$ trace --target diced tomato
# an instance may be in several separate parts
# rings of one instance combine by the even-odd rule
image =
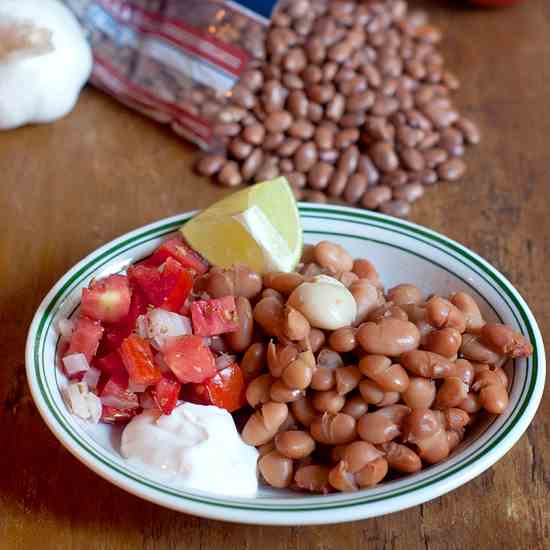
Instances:
[[[212,336],[235,331],[239,328],[238,315],[236,308],[234,296],[227,296],[221,298],[205,300],[199,300],[192,303],[191,308],[191,312],[194,334],[204,336]]]
[[[103,405],[102,408],[102,415],[100,420],[103,422],[110,423],[124,424],[131,420],[139,411],[139,409],[119,409]]]
[[[139,407],[139,403],[137,395],[118,383],[112,376],[101,390],[99,395],[102,402],[105,406],[112,407],[119,409],[133,409]]]
[[[146,264],[152,266],[159,266],[165,262],[167,258],[171,257],[178,261],[184,267],[192,269],[199,274],[205,273],[208,269],[208,264],[206,260],[179,238],[175,237],[168,240],[161,244],[151,257],[146,260]]]
[[[89,319],[85,317],[79,317],[75,325],[66,354],[67,355],[75,353],[83,353],[88,361],[90,364],[97,351],[99,343],[103,333],[103,329],[99,321]]]
[[[113,380],[125,389],[128,387],[129,379],[129,375],[118,352],[114,351],[102,357],[96,357],[94,360],[94,366],[100,370],[107,378]]]
[[[234,364],[218,372],[211,378],[200,384],[195,384],[186,386],[184,392],[184,398],[197,403],[216,406],[232,412],[242,408],[246,403],[245,392],[246,388],[242,371],[238,365]]]
[[[179,312],[184,304],[192,288],[193,282],[191,274],[186,270],[174,259],[168,258],[161,268],[152,267],[145,265],[137,265],[129,268],[128,273],[130,278],[144,293],[148,302],[157,307],[162,307],[171,311]]]
[[[154,362],[153,354],[150,346],[148,342],[135,334],[132,334],[122,342],[119,353],[129,375],[129,384],[133,385],[146,386],[156,384],[162,378],[162,374],[159,368]]]
[[[108,324],[104,326],[105,332],[100,344],[98,355],[102,356],[118,349],[122,343],[122,341],[130,335],[134,329],[138,316],[145,314],[147,310],[147,300],[139,288],[133,288],[129,310],[126,316],[116,323]]]
[[[89,287],[82,290],[81,309],[82,314],[90,318],[110,323],[118,322],[128,314],[130,308],[131,292],[127,276],[115,274],[99,280],[94,280],[90,283]]]
[[[193,335],[186,335],[169,338],[166,343],[163,352],[164,360],[176,377],[182,383],[186,383],[190,382],[199,383],[211,377],[216,373],[214,357],[208,346],[204,342],[202,337]]]
[[[155,386],[152,391],[153,397],[158,406],[165,415],[169,415],[176,406],[181,387],[181,383],[176,380],[173,376],[168,377],[164,376]]]

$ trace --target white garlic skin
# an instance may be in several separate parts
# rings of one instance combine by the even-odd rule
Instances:
[[[313,327],[325,330],[334,330],[350,325],[354,322],[357,312],[357,306],[354,297],[342,283],[332,277],[325,275],[318,275],[310,281],[302,283],[293,291],[287,303],[302,313]]]

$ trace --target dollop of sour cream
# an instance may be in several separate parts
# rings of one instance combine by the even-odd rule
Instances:
[[[258,451],[242,441],[236,429],[232,416],[225,410],[217,407],[184,403],[174,409],[171,415],[165,415],[155,410],[147,410],[132,419],[122,432],[121,453],[136,468],[153,472],[156,478],[177,487],[233,496],[254,496],[258,486],[257,467]]]

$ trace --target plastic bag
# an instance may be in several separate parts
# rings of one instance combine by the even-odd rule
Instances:
[[[220,144],[213,131],[219,112],[231,95],[231,90],[252,60],[265,58],[264,39],[270,16],[276,0],[242,0],[238,2],[216,0],[65,0],[66,4],[74,11],[88,34],[94,52],[94,66],[90,82],[129,106],[160,122],[170,124],[174,131],[205,149],[214,149]]]

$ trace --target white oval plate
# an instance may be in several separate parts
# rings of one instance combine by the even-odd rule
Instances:
[[[422,503],[450,491],[477,476],[496,462],[514,445],[528,427],[541,400],[545,377],[545,358],[542,337],[530,310],[514,287],[488,263],[461,245],[439,234],[416,225],[383,215],[344,207],[313,205],[300,205],[305,241],[311,244],[326,238],[340,243],[356,257],[367,257],[375,263],[387,288],[401,282],[414,282],[427,293],[447,294],[453,291],[466,290],[477,298],[487,319],[498,320],[511,325],[529,338],[535,347],[532,358],[517,360],[510,372],[510,403],[505,413],[497,417],[487,417],[447,460],[411,476],[383,483],[377,487],[353,493],[324,496],[308,495],[262,488],[256,498],[228,498],[206,493],[178,490],[130,467],[118,454],[120,429],[105,425],[91,425],[70,414],[59,391],[66,381],[55,358],[58,341],[57,321],[72,314],[79,303],[80,291],[91,279],[123,270],[130,264],[150,254],[159,243],[191,217],[192,213],[180,215],[151,224],[118,238],[89,255],[59,280],[39,306],[29,331],[26,349],[27,374],[35,403],[48,426],[67,449],[99,475],[131,493],[158,504],[183,512],[218,519],[245,523],[289,525],[335,523],[378,516]]]

